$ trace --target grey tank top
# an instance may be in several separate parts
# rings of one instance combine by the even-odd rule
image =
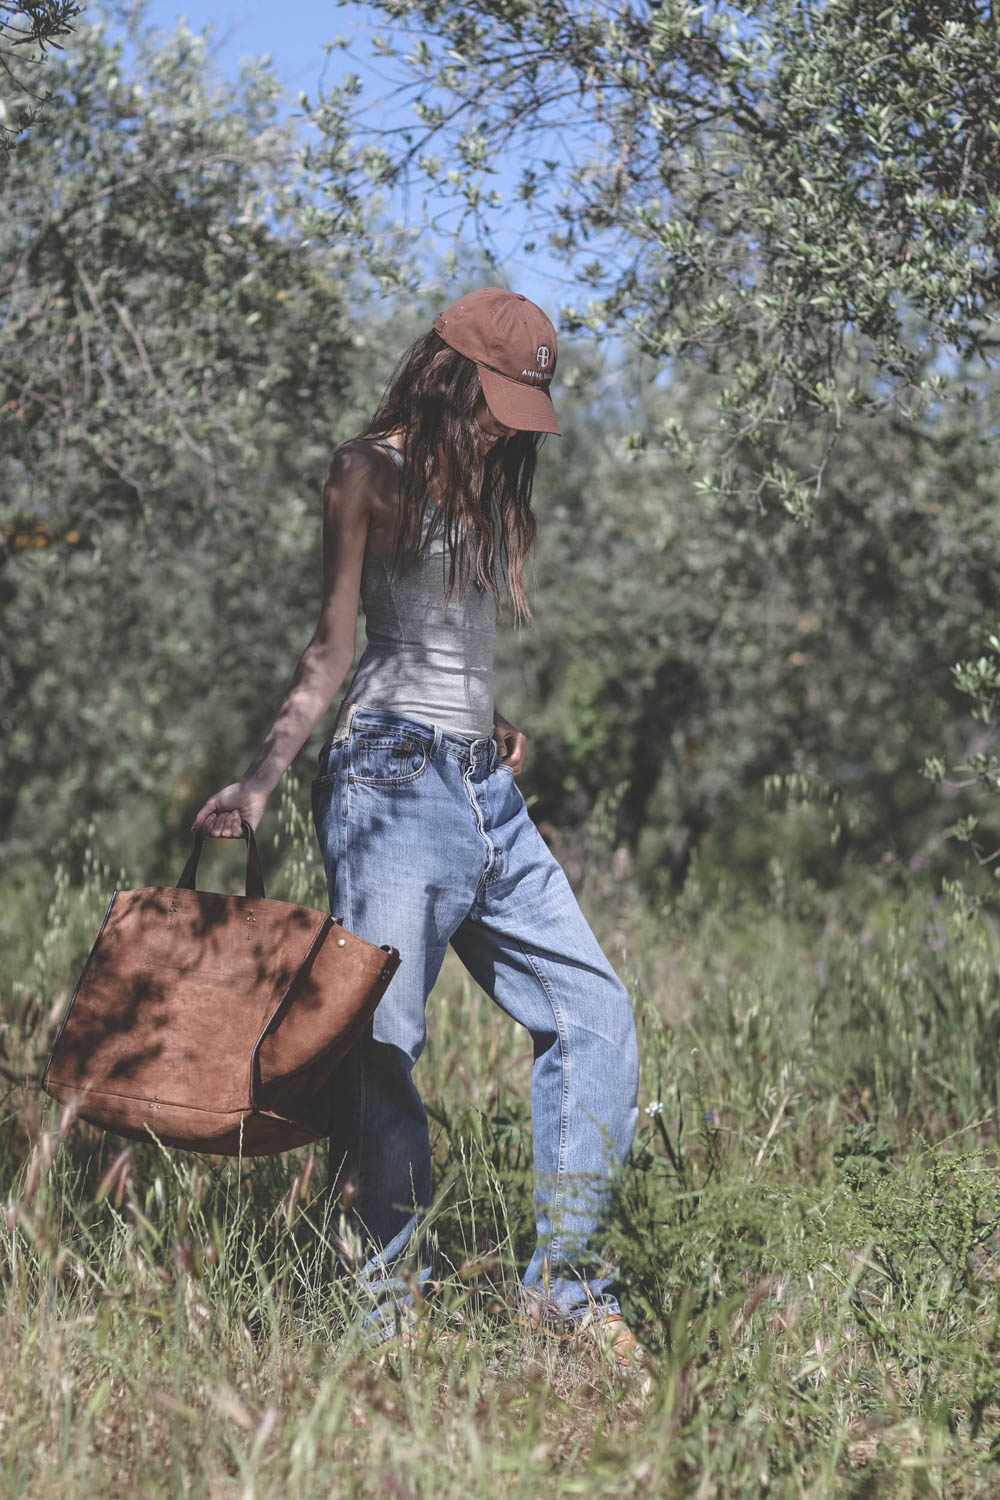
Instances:
[[[365,617],[367,646],[344,696],[344,703],[410,714],[469,739],[488,737],[493,733],[494,659],[497,603],[475,578],[474,558],[470,556],[470,573],[463,600],[457,577],[446,612],[444,604],[448,573],[448,552],[439,515],[432,505],[425,516],[423,535],[432,534],[427,550],[406,575],[391,577],[389,557],[365,556],[361,579],[361,603]],[[385,449],[402,469],[402,455],[387,442],[369,437]]]

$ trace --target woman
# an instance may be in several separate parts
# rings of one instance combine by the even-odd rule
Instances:
[[[534,1325],[565,1332],[591,1328],[620,1362],[634,1359],[638,1349],[611,1290],[615,1268],[601,1264],[595,1243],[613,1174],[630,1149],[636,1121],[637,1049],[629,998],[581,914],[564,873],[534,826],[514,779],[522,769],[527,739],[492,703],[496,602],[503,587],[519,619],[530,619],[521,573],[537,527],[529,502],[540,435],[560,432],[548,392],[556,362],[556,332],[544,312],[519,294],[488,287],[455,301],[405,354],[365,436],[345,442],[333,455],[324,488],[324,590],[320,618],[273,726],[243,777],[206,800],[192,826],[209,836],[239,837],[242,818],[256,829],[272,790],[339,690],[353,659],[359,595],[366,615],[368,646],[346,691],[313,788],[313,816],[323,856],[332,912],[371,943],[395,943],[403,960],[365,1035],[338,1070],[332,1083],[331,1170],[336,1185],[352,1180],[355,1254],[344,1252],[373,1301],[364,1326],[371,1343],[391,1337],[412,1314],[412,1296],[399,1270],[404,1249],[420,1256],[420,1222],[432,1198],[427,1120],[411,1074],[425,1042],[425,1004],[450,942],[478,984],[533,1037],[532,1109],[538,1245],[523,1278],[524,1313]]]

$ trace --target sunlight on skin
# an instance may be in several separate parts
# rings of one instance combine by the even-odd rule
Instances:
[[[264,810],[244,806],[241,801],[241,808],[224,807],[196,818],[192,831],[200,829],[205,836],[215,838],[242,838],[242,819],[246,819],[255,830]],[[527,745],[526,736],[496,711],[494,717],[494,735],[501,757],[501,763],[509,767],[515,776],[520,775]],[[494,417],[481,391],[473,415],[477,430],[477,436],[486,450],[492,449],[499,440],[515,435],[517,430]],[[397,448],[402,448],[402,433],[394,431],[387,434],[387,440]],[[232,792],[237,784],[225,791]]]

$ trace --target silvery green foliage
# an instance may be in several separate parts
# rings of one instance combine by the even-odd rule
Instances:
[[[61,41],[72,35],[73,25],[84,7],[75,0],[36,0],[30,4],[20,5],[4,0],[0,5],[0,164],[6,162],[19,134],[29,128],[50,96],[45,87],[44,63],[49,49],[60,49]]]
[[[335,370],[334,348],[343,339],[338,280],[329,258],[303,256],[294,130],[276,123],[277,80],[269,69],[248,70],[239,84],[223,86],[210,76],[204,39],[185,29],[157,41],[141,31],[132,37],[135,62],[104,24],[83,26],[49,73],[54,94],[44,117],[19,145],[4,182],[5,213],[0,231],[0,292],[4,305],[0,452],[17,462],[3,489],[5,508],[30,507],[50,526],[91,530],[98,517],[152,518],[168,500],[189,514],[233,509],[241,465],[263,461],[269,434],[261,416],[272,406],[328,388]]]
[[[946,764],[940,756],[927,756],[921,772],[933,784],[943,784],[953,793],[969,786],[994,796],[1000,786],[1000,757],[995,746],[997,729],[1000,724],[1000,627],[996,622],[994,600],[990,600],[995,613],[978,618],[975,633],[970,629],[968,639],[973,648],[978,645],[980,655],[952,664],[951,675],[954,688],[968,700],[969,713],[974,724],[983,726],[971,739],[965,761],[951,768],[958,780],[946,781]],[[978,815],[970,814],[956,819],[950,830],[952,837],[968,846],[977,863],[990,869],[995,880],[1000,878],[1000,852],[993,834],[984,841],[976,836],[980,823]]]
[[[394,62],[412,118],[405,127],[396,113],[359,115],[361,150],[331,185],[331,199],[363,196],[364,185],[429,181],[428,210],[435,223],[486,239],[514,213],[530,225],[522,256],[544,242],[570,265],[578,290],[562,310],[562,327],[606,332],[627,326],[660,364],[686,359],[725,376],[715,404],[720,450],[694,460],[704,489],[809,516],[834,445],[852,409],[926,413],[946,387],[951,358],[990,358],[996,345],[1000,179],[1000,50],[991,8],[974,0],[907,0],[886,7],[868,0],[763,0],[727,5],[609,0],[377,0],[375,7],[394,30],[376,49]],[[873,373],[873,387],[851,379],[842,358],[847,348]],[[514,162],[516,186],[503,191]]]
[[[643,879],[669,868],[681,878],[691,849],[711,829],[713,851],[750,873],[765,861],[775,830],[760,813],[761,793],[775,773],[801,773],[822,813],[817,822],[815,859],[832,876],[848,852],[880,860],[887,851],[939,857],[943,819],[953,820],[918,772],[929,750],[954,763],[979,750],[984,726],[971,723],[950,664],[967,653],[983,618],[995,620],[1000,519],[994,472],[997,380],[981,379],[930,424],[904,421],[895,413],[851,414],[828,466],[823,502],[810,529],[790,524],[781,509],[749,515],[736,495],[716,498],[695,494],[682,459],[653,445],[627,458],[614,434],[628,424],[655,435],[667,419],[685,425],[699,450],[711,444],[712,403],[720,379],[693,365],[680,366],[666,391],[653,383],[653,366],[627,351],[621,360],[576,340],[566,343],[565,371],[573,389],[555,394],[566,437],[543,450],[538,491],[537,622],[509,658],[502,654],[500,697],[533,728],[531,783],[539,792],[536,814],[560,828],[578,828],[603,789],[627,782],[616,811],[616,839],[630,846]]]
[[[10,156],[0,220],[0,637],[0,824],[17,849],[49,847],[84,810],[162,833],[164,795],[182,818],[217,773],[239,774],[230,761],[273,707],[316,618],[322,481],[350,382],[356,335],[345,311],[355,264],[348,243],[317,243],[305,219],[313,196],[293,127],[277,122],[278,82],[269,67],[249,67],[237,83],[226,83],[212,71],[204,38],[183,27],[164,37],[137,23],[127,41],[99,15],[47,63],[52,99]]]

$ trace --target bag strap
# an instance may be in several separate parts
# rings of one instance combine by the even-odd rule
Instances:
[[[284,1013],[294,989],[302,973],[310,964],[314,954],[332,927],[340,924],[340,919],[326,914],[311,938],[307,949],[276,1004],[267,1018],[251,1054],[249,1088],[251,1108],[259,1108],[260,1066],[260,1053],[264,1040],[276,1026]]]
[[[245,878],[245,896],[261,900],[266,899],[260,857],[253,830],[247,822],[242,820],[242,836],[247,840],[247,858]],[[198,865],[204,841],[203,835],[199,832],[195,834],[194,846],[177,883],[178,888],[196,890],[196,877]]]

